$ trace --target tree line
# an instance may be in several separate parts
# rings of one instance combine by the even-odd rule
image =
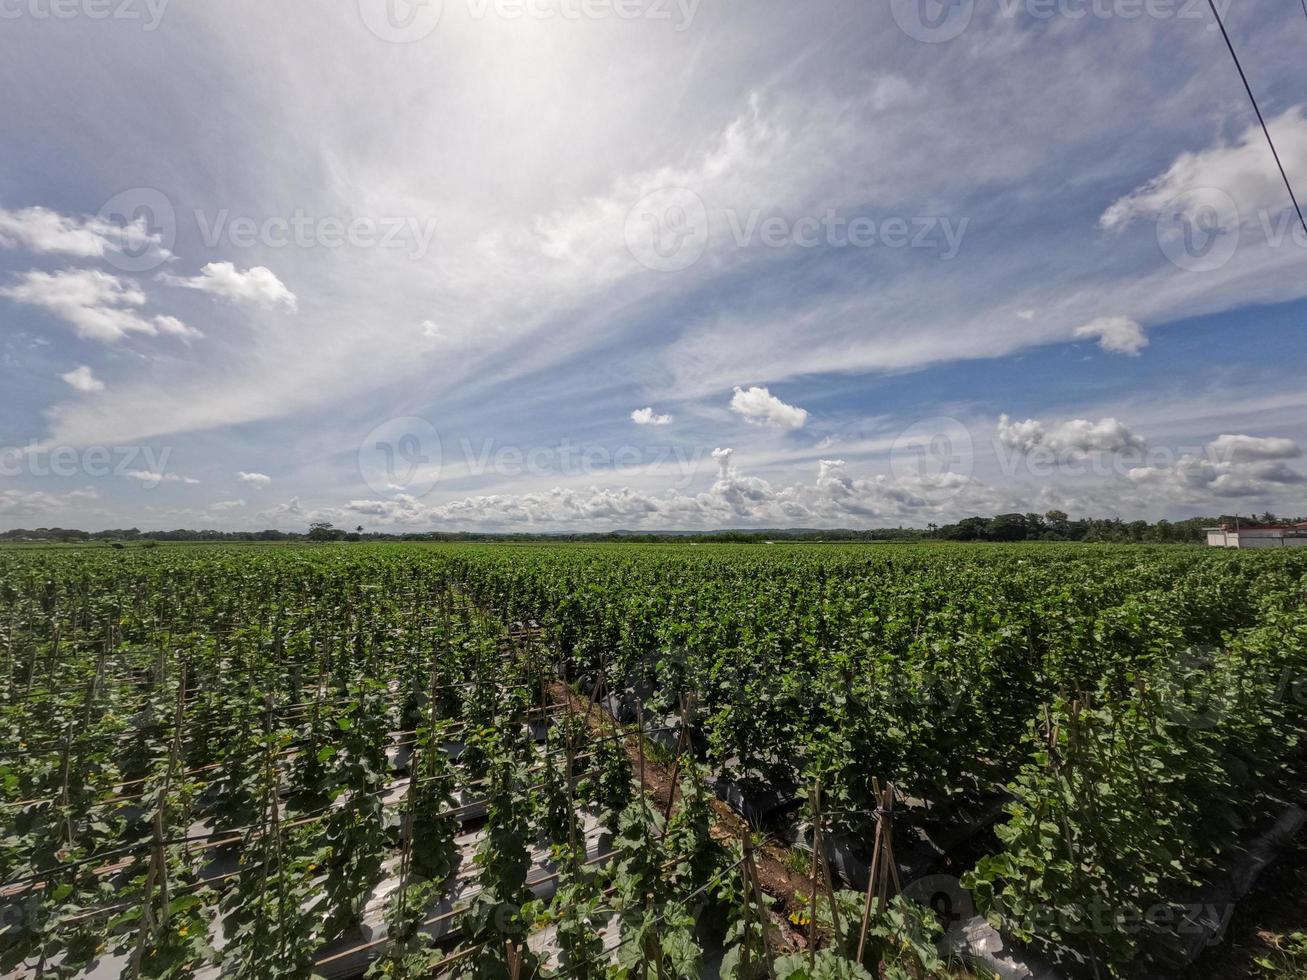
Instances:
[[[1122,543],[1200,543],[1206,540],[1203,529],[1215,525],[1297,523],[1305,518],[1281,518],[1271,513],[1192,518],[1181,521],[1127,521],[1117,518],[1072,519],[1064,511],[1052,510],[1045,513],[1018,513],[967,517],[949,525],[928,524],[925,528],[825,529],[741,529],[700,532],[656,531],[642,532],[508,533],[452,531],[400,532],[366,532],[362,526],[346,530],[325,522],[314,523],[304,533],[276,529],[232,531],[186,529],[147,531],[133,528],[92,531],[64,528],[16,529],[0,532],[0,541],[41,541],[69,543],[103,541],[112,543],[178,541],[247,542],[287,541],[340,542],[381,541],[515,542],[546,541],[664,543],[672,542],[765,544],[771,542],[878,541],[942,540],[1008,542],[1031,541],[1066,541]]]

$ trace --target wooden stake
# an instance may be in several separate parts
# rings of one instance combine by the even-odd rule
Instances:
[[[772,945],[763,894],[757,875],[757,871],[754,861],[750,831],[747,824],[743,830],[745,844],[744,867],[746,886],[746,908],[748,892],[752,890],[756,906],[762,941],[762,955],[764,967],[768,976],[775,980],[774,970],[771,961],[770,950]]]
[[[818,850],[821,845],[818,827],[818,812],[820,793],[820,779],[813,782],[810,799],[810,814],[812,825],[812,849],[810,865],[809,926],[809,964],[810,972],[815,971],[815,960],[817,945],[816,899],[818,887]]]
[[[893,851],[893,827],[894,787],[889,783],[883,790],[878,779],[873,778],[873,795],[877,804],[877,820],[872,859],[859,936],[856,961],[863,964],[870,922],[882,899],[888,902],[888,885],[892,881],[895,894],[902,892]]]
[[[818,859],[818,870],[821,876],[821,880],[830,905],[833,929],[837,943],[842,930],[838,909],[824,847],[824,832],[822,828],[821,803],[821,784],[819,779],[816,785],[815,839],[814,851]]]
[[[644,736],[644,718],[642,701],[637,698],[636,703],[638,732],[637,737],[638,768],[639,776],[639,787],[642,804],[645,792]]]
[[[510,940],[505,940],[505,956],[510,980],[520,980],[523,955],[523,947],[519,944],[515,944]]]
[[[677,792],[677,783],[682,753],[686,750],[693,706],[693,695],[688,696],[682,695],[680,699],[681,709],[681,725],[678,737],[673,766],[670,777],[669,793],[664,813],[665,822],[669,820]]]

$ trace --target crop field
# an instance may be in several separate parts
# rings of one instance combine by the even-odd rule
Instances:
[[[983,976],[1005,957],[1066,978],[1178,975],[1220,932],[1249,883],[1248,860],[1301,827],[1307,779],[1307,553],[1094,546],[806,545],[333,545],[10,549],[0,555],[0,977],[304,977],[907,978]]]

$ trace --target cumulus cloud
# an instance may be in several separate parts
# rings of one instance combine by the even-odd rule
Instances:
[[[668,425],[673,422],[673,417],[669,414],[655,414],[652,407],[646,407],[631,411],[630,419],[638,425],[652,425],[659,426]]]
[[[264,488],[272,482],[272,478],[268,475],[257,472],[251,472],[239,471],[238,476],[239,480],[260,489]]]
[[[1285,489],[1307,483],[1307,477],[1287,465],[1284,460],[1301,456],[1301,449],[1290,439],[1226,434],[1210,442],[1201,454],[1188,453],[1169,463],[1132,469],[1126,474],[1131,482],[1174,499],[1198,500],[1208,496],[1223,498],[1258,498],[1270,496]]]
[[[258,519],[270,522],[275,526],[283,526],[288,523],[300,523],[313,519],[315,514],[305,510],[298,496],[294,496],[284,503],[276,505],[257,514]]]
[[[1244,464],[1216,461],[1186,453],[1169,466],[1142,467],[1130,470],[1127,475],[1130,480],[1174,499],[1193,500],[1208,495],[1225,498],[1252,498],[1265,496],[1278,488],[1305,483],[1303,475],[1279,462]]]
[[[50,273],[33,270],[23,275],[16,284],[0,289],[0,296],[42,308],[72,324],[80,337],[107,342],[117,341],[131,333],[164,334],[186,337],[200,337],[201,333],[174,317],[159,315],[147,318],[135,309],[146,304],[146,295],[136,284],[97,270],[67,270]]]
[[[858,525],[873,520],[923,521],[935,515],[928,498],[945,486],[949,505],[968,511],[990,512],[997,508],[997,496],[977,482],[956,473],[901,481],[882,475],[859,479],[848,472],[845,460],[820,460],[814,482],[779,485],[741,472],[735,464],[735,450],[721,447],[711,453],[719,468],[711,488],[698,494],[678,491],[651,492],[630,487],[555,488],[537,493],[480,495],[433,505],[407,494],[384,500],[351,500],[344,512],[381,524],[409,527],[466,527],[560,529],[589,526],[692,527],[830,525]],[[303,512],[291,516],[303,521]]]
[[[1271,460],[1281,460],[1297,458],[1303,454],[1297,443],[1290,439],[1275,437],[1256,437],[1245,435],[1223,434],[1208,444],[1208,453],[1214,459],[1238,463]]]
[[[171,253],[162,246],[162,234],[151,231],[144,216],[120,225],[93,216],[73,217],[65,216],[47,208],[38,206],[14,211],[0,208],[0,246],[24,248],[38,254],[60,254],[81,258],[102,258],[114,252],[129,252],[134,256],[143,256],[161,261],[171,258]]]
[[[999,444],[1004,448],[1022,453],[1029,453],[1039,448],[1062,454],[1085,455],[1096,452],[1111,453],[1142,449],[1146,445],[1144,440],[1115,418],[1103,418],[1096,422],[1083,419],[1075,419],[1048,426],[1039,420],[1029,419],[1017,422],[1004,413],[999,419],[996,433]]]
[[[1073,336],[1078,339],[1096,339],[1100,347],[1105,351],[1133,356],[1138,356],[1141,350],[1148,346],[1149,341],[1142,326],[1136,321],[1124,316],[1111,316],[1096,319],[1079,327],[1074,331]]]
[[[76,390],[87,393],[102,391],[105,387],[104,383],[94,376],[91,367],[83,365],[60,375],[61,379]]]
[[[78,506],[98,500],[98,494],[93,488],[80,489],[61,494],[54,494],[42,491],[27,492],[16,490],[0,490],[0,515],[25,515],[47,513],[61,513]]]
[[[787,404],[771,394],[767,388],[754,386],[746,390],[736,386],[730,405],[731,410],[744,418],[750,424],[763,425],[787,429],[799,429],[807,422],[808,414],[806,410]]]
[[[273,272],[266,267],[256,266],[242,272],[229,262],[217,262],[205,265],[197,277],[180,277],[169,274],[160,275],[160,279],[168,284],[196,290],[227,299],[240,302],[250,302],[265,308],[281,305],[293,312],[297,309],[297,298]]]

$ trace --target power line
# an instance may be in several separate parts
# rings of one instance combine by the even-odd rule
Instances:
[[[1272,140],[1268,129],[1246,75],[1239,60],[1214,1],[1208,0],[1209,4],[1253,107],[1295,209],[1305,232],[1307,232],[1307,223],[1287,175]],[[1305,14],[1307,14],[1307,0],[1302,0]]]

